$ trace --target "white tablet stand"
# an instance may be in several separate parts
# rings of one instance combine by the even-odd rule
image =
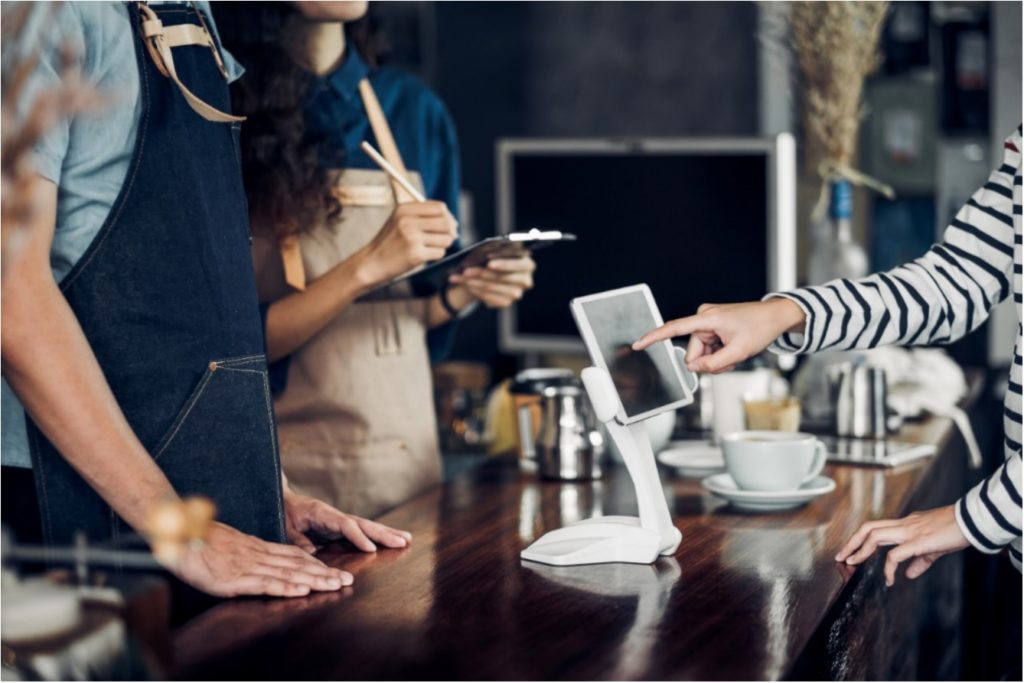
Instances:
[[[598,420],[603,422],[618,447],[633,483],[637,498],[639,517],[621,516],[594,517],[548,532],[521,552],[521,559],[559,566],[622,562],[644,564],[653,563],[659,555],[672,555],[682,541],[682,534],[672,523],[647,431],[642,421],[625,426],[615,419],[621,402],[607,370],[591,366],[582,371],[582,380]],[[685,350],[675,348],[681,367],[685,367]]]

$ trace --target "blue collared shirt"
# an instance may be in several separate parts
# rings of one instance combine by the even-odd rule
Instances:
[[[420,174],[427,197],[445,202],[453,215],[458,219],[460,180],[458,147],[454,126],[448,111],[435,93],[416,76],[398,69],[386,67],[370,69],[355,49],[349,47],[340,66],[336,70],[314,81],[307,109],[307,124],[310,129],[325,136],[327,142],[324,163],[334,165],[331,155],[340,151],[342,155],[341,163],[345,168],[376,169],[377,165],[360,149],[360,143],[366,139],[378,146],[358,91],[358,83],[367,77],[378,98],[406,167]],[[450,346],[453,325],[446,325],[428,332],[428,340],[432,359],[437,360],[446,355]],[[459,248],[457,241],[450,249]]]
[[[307,124],[311,130],[324,135],[331,147],[343,153],[342,162],[345,168],[377,169],[376,165],[360,148],[360,143],[366,139],[377,145],[358,91],[358,84],[364,78],[368,78],[380,102],[406,167],[421,174],[427,197],[445,202],[454,216],[458,219],[458,201],[460,185],[457,139],[451,117],[438,96],[416,76],[396,68],[382,67],[371,70],[355,49],[348,48],[341,64],[336,70],[314,82],[307,108]]]

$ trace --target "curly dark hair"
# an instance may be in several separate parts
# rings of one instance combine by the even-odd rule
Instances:
[[[304,108],[314,75],[294,60],[288,50],[288,24],[294,10],[288,2],[215,2],[211,4],[224,47],[244,66],[246,74],[230,87],[233,112],[247,117],[241,131],[241,153],[244,184],[254,225],[281,238],[296,234],[338,216],[342,207],[330,192],[327,166],[340,167],[343,159],[341,151],[330,148],[325,137],[307,129]]]

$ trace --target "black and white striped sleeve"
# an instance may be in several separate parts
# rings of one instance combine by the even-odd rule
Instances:
[[[772,345],[772,351],[784,353],[808,353],[825,349],[861,349],[890,344],[911,345],[949,343],[966,335],[984,322],[993,307],[1012,294],[1017,305],[1021,305],[1021,263],[1019,254],[1021,235],[1021,128],[1005,141],[1003,162],[960,210],[945,232],[943,242],[932,247],[927,254],[898,268],[857,280],[836,280],[822,285],[767,295],[793,300],[807,315],[802,334],[785,334]],[[963,496],[955,505],[957,523],[969,542],[980,551],[994,553],[1009,545],[1014,566],[1021,567],[1022,486],[1020,326],[1004,408],[1006,459],[995,472]]]
[[[962,497],[956,504],[956,517],[961,530],[972,545],[979,550],[990,554],[998,552],[1005,546],[1021,536],[1021,518],[1022,512],[1021,487],[1022,466],[1021,453],[1019,449],[1015,454],[1011,454],[999,469]]]
[[[961,209],[945,231],[943,243],[934,245],[924,256],[892,270],[856,280],[840,279],[820,285],[767,295],[790,299],[802,308],[806,315],[805,332],[782,335],[771,348],[781,353],[809,353],[827,349],[859,349],[896,344],[907,346],[949,343],[963,337],[983,323],[994,306],[1011,295],[1014,246],[1013,197],[1014,176],[1020,172],[1020,152],[1007,146],[1003,163]]]

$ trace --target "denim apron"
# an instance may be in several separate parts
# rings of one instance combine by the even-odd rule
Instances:
[[[283,467],[292,489],[331,503],[349,513],[373,518],[440,482],[441,470],[427,334],[428,299],[415,297],[407,285],[392,287],[386,298],[352,303],[291,356],[286,389],[275,397]],[[332,190],[343,207],[339,219],[303,231],[298,240],[299,276],[289,273],[289,251],[257,231],[253,251],[260,290],[265,300],[276,300],[304,286],[305,277],[319,278],[363,247],[381,231],[397,204],[413,199],[381,170],[345,169],[333,177]],[[360,83],[360,94],[377,142],[384,157],[422,191],[419,175],[406,170],[384,115],[368,81]]]
[[[264,351],[264,341],[252,266],[247,209],[241,180],[237,118],[223,113],[229,106],[228,86],[213,42],[203,46],[187,41],[194,32],[208,36],[200,12],[186,5],[129,8],[140,78],[141,115],[133,157],[122,188],[103,227],[79,262],[60,284],[130,425],[180,495],[205,495],[217,504],[219,521],[269,541],[285,540],[280,469]],[[92,539],[116,539],[129,528],[29,421],[29,436],[44,536],[49,544],[67,544],[78,529]],[[174,48],[171,64],[158,64],[149,34],[185,24],[184,29],[168,30],[164,48]]]

